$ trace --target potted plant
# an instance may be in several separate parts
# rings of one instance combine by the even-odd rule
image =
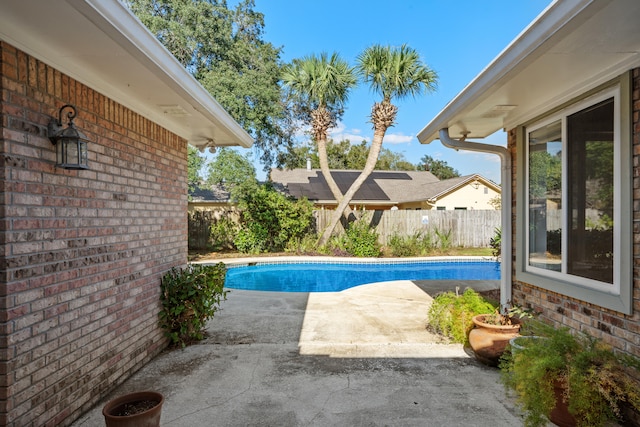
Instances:
[[[510,340],[508,347],[514,353],[530,345],[535,344],[535,340],[540,339],[544,339],[544,337],[533,335],[518,335]]]
[[[127,394],[116,398],[108,402],[103,408],[102,412],[105,419],[106,427],[159,427],[162,407],[164,402],[164,398],[162,394],[154,391],[144,391]]]
[[[601,426],[608,420],[621,418],[621,408],[624,402],[636,410],[640,409],[640,383],[629,373],[628,369],[637,369],[638,361],[632,358],[618,355],[607,345],[585,334],[571,334],[567,328],[554,328],[539,322],[530,322],[535,335],[545,338],[528,341],[526,345],[513,352],[505,352],[500,363],[501,378],[506,387],[515,391],[519,404],[526,413],[525,426],[545,426],[549,420],[559,426]]]
[[[513,307],[503,314],[496,308],[493,313],[476,315],[472,319],[474,327],[469,332],[468,341],[477,359],[483,363],[492,366],[497,366],[500,358],[506,349],[508,344],[511,339],[519,335],[522,319],[526,317],[531,317],[529,312],[518,307]]]
[[[455,292],[451,291],[443,292],[435,296],[429,309],[428,316],[428,323],[427,328],[434,332],[442,335],[457,343],[468,344],[468,338],[469,332],[473,327],[473,317],[481,313],[485,313],[490,312],[495,309],[495,305],[488,301],[477,292],[468,287],[461,295],[458,287]]]

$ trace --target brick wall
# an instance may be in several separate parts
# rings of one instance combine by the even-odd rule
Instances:
[[[2,135],[1,224],[2,254],[0,258],[0,425],[17,426],[67,425],[97,402],[105,393],[141,367],[168,344],[157,324],[160,278],[171,266],[185,265],[187,252],[186,141],[99,93],[5,43],[0,41],[1,111]],[[46,136],[47,123],[67,103],[75,105],[79,111],[75,123],[89,138],[89,170],[74,171],[56,168],[54,147]]]
[[[634,264],[633,315],[625,315],[559,294],[548,291],[523,282],[513,281],[513,300],[517,304],[533,308],[540,313],[540,317],[556,325],[564,325],[576,330],[585,332],[604,341],[621,351],[640,356],[640,278],[638,268],[640,264],[640,104],[640,68],[633,71],[633,185],[634,211],[633,222],[634,244],[633,252]],[[516,130],[511,130],[508,135],[508,144],[513,156],[513,164],[516,165]],[[516,172],[514,168],[513,174],[513,208],[515,213],[515,178]]]

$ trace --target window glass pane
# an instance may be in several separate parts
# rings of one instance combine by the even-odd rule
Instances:
[[[529,193],[529,265],[550,270],[561,271],[562,253],[562,136],[561,120],[530,132],[528,140],[529,148],[529,162],[528,167]]]
[[[613,284],[614,190],[613,176],[614,172],[614,105],[613,98],[567,117],[568,190],[569,218],[567,242],[568,246],[567,263],[567,273]]]

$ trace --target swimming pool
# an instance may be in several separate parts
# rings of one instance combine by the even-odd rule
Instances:
[[[500,263],[489,260],[446,260],[440,261],[378,262],[302,262],[257,263],[253,265],[235,266],[229,265],[226,275],[225,287],[232,289],[291,292],[336,292],[364,284],[396,280],[500,280]]]

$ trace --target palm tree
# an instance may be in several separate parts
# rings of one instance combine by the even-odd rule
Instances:
[[[300,59],[296,59],[284,69],[282,80],[300,104],[308,106],[311,110],[309,115],[312,128],[312,138],[317,144],[320,167],[332,193],[338,203],[342,200],[343,195],[330,173],[327,152],[327,138],[328,130],[336,125],[337,115],[341,112],[348,97],[349,90],[356,85],[357,81],[355,70],[335,52],[330,55],[323,53],[318,56],[312,55]]]
[[[414,97],[421,94],[435,90],[437,82],[437,74],[420,60],[417,51],[405,45],[398,48],[387,46],[375,45],[366,49],[357,58],[357,71],[374,92],[380,94],[383,99],[379,102],[374,103],[370,116],[374,131],[373,139],[365,167],[359,176],[344,195],[336,208],[328,226],[324,231],[318,244],[325,244],[328,240],[344,212],[355,194],[374,169],[381,149],[384,137],[388,128],[394,125],[397,113],[397,107],[390,102],[395,98],[400,99],[410,96]]]

